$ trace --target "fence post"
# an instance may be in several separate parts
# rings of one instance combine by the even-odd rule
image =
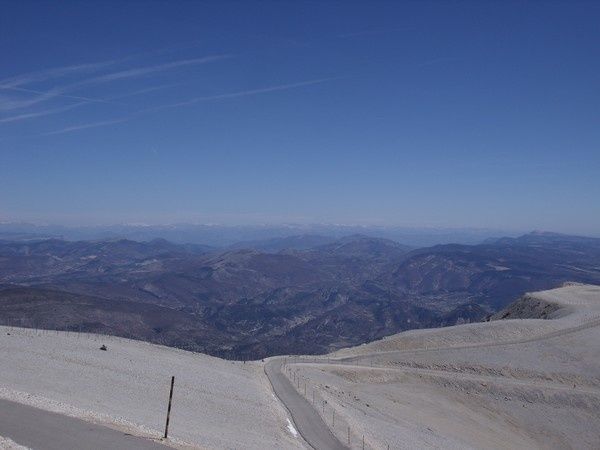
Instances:
[[[175,377],[173,376],[172,375],[171,382],[169,398],[167,414],[166,421],[164,437],[166,439],[168,436],[168,431],[170,416],[172,400],[173,393],[174,381]]]

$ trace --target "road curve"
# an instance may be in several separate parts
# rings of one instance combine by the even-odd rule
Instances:
[[[172,448],[148,439],[137,437],[106,427],[70,417],[1,399],[0,400],[0,436],[6,437],[23,446],[36,450],[91,450],[116,449],[139,450],[164,450]]]
[[[266,363],[264,367],[265,372],[271,384],[275,394],[287,409],[291,416],[295,426],[300,434],[311,447],[317,450],[348,450],[333,434],[329,428],[324,422],[318,413],[308,401],[296,391],[287,377],[283,374],[282,370],[283,360],[280,358],[273,358]]]

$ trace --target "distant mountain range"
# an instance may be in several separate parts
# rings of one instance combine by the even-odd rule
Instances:
[[[377,339],[406,329],[439,326],[480,320],[499,310],[528,291],[552,288],[570,280],[600,285],[600,239],[537,232],[514,238],[489,239],[478,245],[448,244],[416,249],[391,240],[356,234],[339,238],[310,234],[256,240],[223,248],[193,244],[177,244],[161,239],[141,242],[125,239],[70,241],[58,239],[21,239],[0,241],[0,323],[45,328],[102,332],[141,339],[232,358],[255,358],[284,353],[320,353]]]
[[[140,241],[148,241],[159,238],[182,244],[187,243],[198,244],[221,248],[243,245],[243,249],[261,246],[277,245],[277,241],[289,241],[290,248],[302,249],[325,243],[353,234],[359,234],[388,239],[410,246],[421,247],[451,242],[465,244],[477,244],[488,238],[512,235],[506,231],[485,229],[382,226],[370,226],[323,224],[251,225],[176,224],[162,225],[128,224],[123,225],[89,226],[38,225],[26,223],[16,223],[6,222],[0,224],[0,239],[24,239],[57,238],[69,240],[91,240],[124,239]]]

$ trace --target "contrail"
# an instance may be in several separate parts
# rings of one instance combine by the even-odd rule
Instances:
[[[5,123],[19,121],[33,118],[43,116],[49,115],[66,111],[76,108],[83,105],[87,104],[87,102],[82,102],[58,108],[50,109],[36,112],[26,113],[0,119],[0,123]]]
[[[255,95],[277,91],[280,91],[292,89],[300,87],[318,84],[337,79],[340,77],[333,77],[331,78],[325,78],[305,81],[281,85],[278,85],[250,90],[236,92],[203,97],[199,97],[185,101],[161,106],[159,106],[145,111],[154,111],[169,108],[184,106],[201,102],[216,100],[236,98],[241,97]]]

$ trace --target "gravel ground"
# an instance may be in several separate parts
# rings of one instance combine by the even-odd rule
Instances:
[[[15,442],[8,438],[7,438],[0,436],[0,450],[28,450],[28,448],[15,443]]]
[[[318,363],[290,363],[289,367],[300,379],[300,392],[304,391],[303,383],[307,384],[306,395],[311,402],[314,389],[316,404],[329,425],[333,427],[333,409],[336,415],[335,431],[340,439],[346,437],[350,426],[351,448],[362,448],[362,435],[367,449],[446,448],[481,448],[498,449],[517,448],[600,449],[600,303],[600,287],[572,285],[550,291],[530,294],[532,299],[559,304],[561,309],[554,320],[520,319],[458,326],[434,330],[421,330],[398,334],[385,340],[338,352]]]
[[[600,286],[570,285],[562,288],[528,295],[533,300],[559,305],[551,320],[515,319],[429,330],[415,330],[319,358],[289,358],[285,373],[312,404],[341,442],[357,448],[378,449],[441,448],[527,448],[594,449],[600,446]],[[160,436],[163,427],[170,376],[176,375],[170,442],[174,447],[276,449],[304,447],[285,411],[273,395],[260,362],[244,364],[135,341],[74,333],[40,332],[0,327],[0,397],[97,422],[141,435]],[[108,346],[107,352],[98,349],[103,343]]]
[[[304,443],[289,430],[286,412],[273,395],[260,363],[231,362],[203,355],[126,339],[64,332],[36,332],[32,330],[0,327],[0,397],[114,427],[138,435],[161,436],[163,432],[171,374],[176,377],[170,427],[170,443],[175,446],[196,448],[261,449],[302,448]],[[108,351],[100,351],[101,344],[106,344]]]

